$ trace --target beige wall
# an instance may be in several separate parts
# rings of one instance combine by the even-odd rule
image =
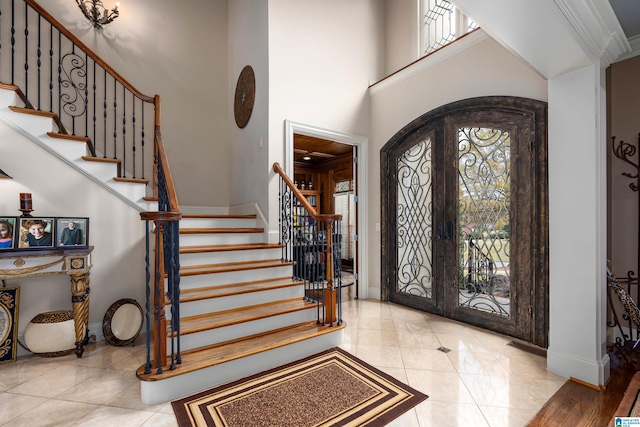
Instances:
[[[228,91],[227,0],[189,0],[188,4],[171,0],[137,0],[120,2],[120,17],[101,31],[93,29],[73,1],[39,3],[141,92],[151,96],[159,94],[162,100],[162,130],[179,201],[183,205],[229,206],[229,174]],[[114,7],[116,0],[104,0],[105,6]]]
[[[370,139],[372,156],[369,163],[370,177],[367,207],[369,211],[370,224],[368,232],[370,252],[370,259],[367,265],[370,280],[369,297],[380,298],[380,263],[385,261],[380,259],[380,232],[375,224],[380,222],[380,159],[378,153],[388,140],[410,122],[433,109],[451,102],[468,98],[483,96],[504,95],[525,97],[547,101],[547,82],[520,60],[516,58],[496,42],[480,31],[463,39],[468,47],[460,51],[453,45],[412,66],[417,69],[423,67],[421,71],[406,70],[406,74],[397,75],[389,81],[382,82],[371,89],[371,128]],[[430,66],[424,65],[423,61],[430,61]]]
[[[626,276],[628,271],[633,271],[638,275],[638,192],[630,189],[629,184],[637,183],[637,179],[631,179],[621,174],[628,173],[635,175],[638,170],[611,154],[610,195],[610,253],[614,273],[622,277]],[[617,63],[612,64],[610,68],[610,86],[609,90],[610,108],[609,113],[610,127],[609,134],[616,137],[616,146],[621,140],[638,148],[640,128],[640,84],[637,79],[640,74],[640,56]],[[638,159],[637,153],[632,159],[637,163]]]

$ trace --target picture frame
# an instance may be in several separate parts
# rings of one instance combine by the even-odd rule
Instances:
[[[52,249],[55,245],[55,226],[56,222],[54,217],[20,217],[20,225],[18,238],[19,242],[18,248],[22,249]]]
[[[20,287],[4,287],[0,289],[0,363],[16,361],[17,357],[18,325],[19,291]]]
[[[75,247],[84,247],[88,246],[89,232],[89,218],[83,217],[60,217],[56,219],[56,247],[60,248]]]
[[[8,250],[15,249],[17,244],[16,234],[17,230],[18,221],[16,217],[0,217],[0,250]]]

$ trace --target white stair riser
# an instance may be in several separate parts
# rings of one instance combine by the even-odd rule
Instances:
[[[260,291],[240,294],[223,297],[180,303],[180,316],[185,317],[238,308],[282,300],[296,298],[302,298],[304,295],[304,286],[298,285]],[[167,314],[167,318],[172,317]]]
[[[16,95],[14,91],[5,89],[0,89],[0,107],[4,108],[5,107],[18,105],[16,102]],[[22,103],[19,105],[23,105]]]
[[[107,181],[107,184],[115,190],[126,197],[130,200],[136,202],[140,201],[144,197],[146,196],[146,186],[141,183],[135,183],[117,182],[112,179]]]
[[[180,225],[181,228],[256,228],[256,219],[252,218],[182,218]]]
[[[268,260],[281,258],[282,252],[280,248],[273,248],[271,249],[261,249],[245,250],[227,251],[207,252],[184,254],[180,254],[180,266],[186,266],[199,265],[215,263],[239,262],[255,260]]]
[[[146,404],[158,404],[170,401],[206,389],[220,385],[247,376],[310,356],[326,349],[338,346],[342,343],[343,335],[343,329],[273,349],[187,374],[158,381],[141,381],[141,401]]]
[[[47,133],[53,131],[53,122],[51,118],[44,117],[30,114],[16,113],[7,109],[5,116],[11,122],[31,135],[39,138],[44,136],[48,136]]]
[[[113,177],[117,176],[117,167],[115,164],[102,162],[88,161],[81,159],[76,159],[74,163],[89,173],[98,180],[102,182],[106,182],[113,179]]]
[[[279,315],[257,320],[196,333],[181,336],[181,349],[184,351],[195,348],[212,344],[231,340],[289,326],[296,324],[314,320],[317,318],[316,313],[316,308],[314,308]]]
[[[284,266],[247,270],[235,271],[220,273],[204,274],[189,276],[182,276],[180,279],[180,289],[190,289],[211,286],[216,286],[237,283],[241,283],[283,277],[291,277],[293,272],[291,266]]]
[[[66,158],[71,161],[80,160],[82,156],[87,156],[87,147],[86,143],[77,141],[61,139],[62,138],[54,138],[46,136],[39,138],[52,149],[63,155]]]
[[[262,233],[220,233],[216,234],[210,233],[212,234],[180,234],[180,246],[216,245],[224,244],[262,243],[264,239]]]

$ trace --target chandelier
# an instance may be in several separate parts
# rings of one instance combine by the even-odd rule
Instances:
[[[91,22],[94,28],[98,29],[102,29],[104,25],[109,24],[119,16],[118,5],[119,7],[119,1],[113,9],[109,10],[104,6],[100,0],[76,0],[76,2],[86,18]]]

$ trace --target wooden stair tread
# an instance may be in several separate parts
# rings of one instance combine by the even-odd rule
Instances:
[[[232,244],[212,245],[190,246],[180,247],[180,254],[188,254],[199,253],[214,252],[237,251],[244,250],[267,249],[273,249],[282,248],[282,245],[275,243],[270,244],[262,243],[250,243],[246,244]]]
[[[14,112],[33,115],[50,118],[53,119],[58,117],[55,113],[27,108],[13,106],[9,106],[9,109]]]
[[[253,270],[257,269],[278,267],[290,265],[294,265],[291,263],[283,262],[279,259],[272,259],[268,260],[234,262],[224,263],[187,266],[180,266],[180,276],[189,276],[227,272],[238,271]]]
[[[236,233],[263,233],[265,229],[261,228],[180,228],[180,234],[213,234]]]
[[[258,216],[254,214],[250,215],[235,215],[213,214],[191,214],[185,213],[182,218],[203,219],[254,219]]]
[[[340,330],[346,327],[346,323],[332,326],[326,325],[319,325],[315,321],[311,321],[272,331],[197,349],[181,352],[182,362],[172,370],[165,368],[162,374],[155,374],[155,369],[152,369],[150,374],[144,374],[145,366],[143,365],[137,370],[136,374],[139,379],[145,381],[155,381],[186,374],[192,372],[273,349]]]
[[[105,158],[89,156],[82,156],[82,159],[87,161],[100,162],[118,164],[122,163],[121,162],[121,160],[117,159]]]
[[[47,132],[47,135],[52,138],[69,140],[87,143],[91,142],[91,139],[88,137],[73,135],[66,134],[54,132]]]
[[[138,183],[147,185],[149,181],[150,180],[145,179],[135,178],[115,177],[114,176],[114,181],[119,182]]]
[[[11,84],[4,83],[0,83],[0,88],[12,91],[15,91],[19,89],[19,87],[15,85]]]
[[[295,281],[288,277],[281,277],[279,278],[239,283],[214,286],[182,290],[180,291],[180,302],[183,303],[201,300],[205,299],[216,298],[262,291],[302,285],[304,281]]]
[[[301,297],[292,299],[272,302],[251,306],[247,306],[235,309],[180,318],[181,335],[185,335],[242,323],[313,308],[318,305],[312,302],[306,301]]]

